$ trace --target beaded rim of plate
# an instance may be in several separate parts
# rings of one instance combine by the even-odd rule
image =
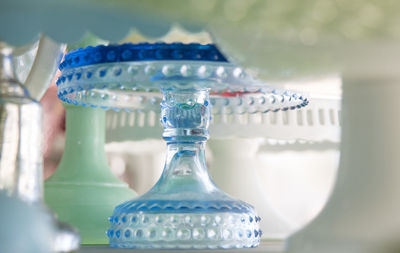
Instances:
[[[307,98],[297,93],[273,88],[261,82],[255,80],[248,74],[240,68],[228,62],[214,45],[171,43],[142,43],[138,44],[130,44],[90,47],[79,49],[67,54],[60,66],[62,73],[56,82],[58,87],[58,96],[62,101],[76,105],[88,106],[96,108],[131,111],[140,110],[159,110],[157,91],[161,89],[190,89],[205,88],[210,89],[214,113],[223,114],[236,114],[291,110],[303,107],[308,104]]]
[[[60,70],[71,68],[103,63],[118,62],[143,61],[179,60],[188,61],[228,62],[225,56],[219,51],[215,45],[211,44],[206,44],[192,43],[188,44],[180,43],[168,43],[160,42],[158,43],[139,43],[137,44],[129,43],[118,45],[101,45],[93,47],[80,48],[69,53],[65,56],[64,60],[60,65]]]

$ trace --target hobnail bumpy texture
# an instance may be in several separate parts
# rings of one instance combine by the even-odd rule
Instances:
[[[308,104],[307,98],[297,94],[272,88],[264,83],[255,80],[242,69],[228,62],[225,57],[214,45],[168,43],[140,44],[129,44],[89,47],[70,52],[65,57],[60,66],[61,74],[57,81],[59,98],[65,102],[84,106],[99,107],[105,109],[136,111],[134,110],[159,111],[157,93],[161,89],[211,89],[211,102],[214,106],[214,113],[229,114],[233,113],[237,114],[263,112],[301,108]]]
[[[214,44],[206,44],[192,43],[188,44],[180,43],[166,43],[160,42],[158,43],[140,43],[136,44],[128,43],[120,45],[101,45],[94,47],[81,48],[71,52],[66,55],[63,62],[60,65],[60,70],[89,65],[114,62],[141,61],[179,60],[192,61],[228,62],[225,57]]]
[[[110,242],[110,247],[129,248],[199,249],[236,248],[246,248],[255,247],[259,245],[262,233],[259,227],[260,218],[253,213],[212,212],[208,213],[147,213],[140,212],[136,213],[122,214],[110,217],[111,228],[107,232]]]
[[[137,110],[158,111],[161,99],[159,89],[194,89],[211,88],[211,102],[215,108],[213,113],[224,114],[235,114],[263,112],[283,110],[291,110],[303,107],[308,104],[307,98],[293,92],[276,89],[255,80],[240,68],[228,63],[215,63],[175,61],[166,62],[160,61],[149,61],[145,62],[122,62],[92,65],[73,68],[64,69],[57,81],[58,91],[58,96],[62,101],[78,105],[96,107],[107,109],[133,111]]]
[[[106,88],[112,90],[130,92],[136,92],[141,91],[152,92],[157,91],[161,88],[189,89],[204,88],[210,88],[216,91],[231,91],[228,89],[233,89],[233,91],[243,91],[247,89],[250,91],[257,91],[261,85],[255,86],[255,80],[240,68],[227,62],[185,61],[133,61],[131,62],[114,62],[83,66],[63,69],[61,74],[56,83],[58,85],[59,95],[64,95],[72,93],[77,90],[102,89]]]
[[[167,157],[164,171],[158,182],[148,192],[137,198],[117,206],[111,218],[111,227],[107,233],[112,247],[131,248],[174,248],[179,249],[204,248],[232,248],[255,247],[259,245],[261,234],[259,227],[260,218],[256,215],[253,207],[239,200],[234,199],[218,189],[209,177],[205,160],[205,141],[209,138],[208,127],[211,115],[211,107],[221,110],[217,113],[251,113],[295,109],[306,105],[308,100],[293,93],[279,91],[258,82],[240,68],[227,62],[223,56],[213,45],[155,44],[111,46],[84,49],[68,54],[61,66],[62,73],[57,82],[59,99],[70,103],[107,109],[146,110],[145,101],[150,98],[153,109],[159,101],[155,95],[159,90],[163,93],[161,121],[164,127],[163,137],[167,142]]]

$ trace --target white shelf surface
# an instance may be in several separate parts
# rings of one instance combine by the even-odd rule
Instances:
[[[86,246],[82,246],[78,253],[109,253],[130,252],[141,253],[139,252],[146,253],[180,253],[189,251],[195,253],[211,253],[215,252],[222,253],[226,252],[243,253],[279,253],[283,252],[283,243],[280,241],[263,241],[258,248],[243,249],[213,250],[150,250],[128,249],[119,249],[111,248],[107,245]]]

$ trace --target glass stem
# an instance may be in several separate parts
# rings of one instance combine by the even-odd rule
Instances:
[[[172,91],[168,90],[163,92],[164,96],[161,105],[162,110],[161,117],[161,121],[164,127],[163,137],[167,142],[167,153],[166,162],[162,176],[152,191],[182,194],[182,192],[193,195],[199,192],[213,192],[216,188],[209,176],[205,159],[205,144],[209,136],[208,131],[210,116],[211,105],[209,102],[209,94],[208,90]]]
[[[96,182],[96,183],[113,181],[120,182],[110,171],[107,161],[107,157],[104,149],[105,139],[105,113],[103,110],[70,105],[65,105],[66,109],[66,138],[65,149],[59,166],[51,178],[58,181],[85,182]]]
[[[164,192],[180,194],[184,193],[190,195],[200,192],[213,192],[216,188],[209,176],[205,160],[205,154],[204,150],[205,146],[205,142],[169,142],[167,145],[167,153],[166,162],[163,173],[159,181],[154,188],[157,192]]]

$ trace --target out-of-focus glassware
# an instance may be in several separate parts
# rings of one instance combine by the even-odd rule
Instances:
[[[25,201],[32,203],[40,201],[42,197],[42,174],[41,139],[42,135],[41,130],[41,122],[42,118],[41,109],[41,105],[35,100],[30,97],[28,92],[24,86],[17,81],[14,75],[12,64],[12,49],[5,46],[1,48],[0,57],[0,83],[1,107],[0,111],[1,117],[1,131],[0,174],[0,189],[6,190],[9,194],[18,196]]]
[[[15,76],[18,81],[23,84],[28,91],[31,97],[36,100],[39,101],[42,97],[54,78],[55,74],[58,69],[58,63],[61,61],[66,45],[64,44],[57,43],[45,36],[41,36],[39,40],[34,43],[24,47],[15,48],[13,52],[13,59]]]
[[[0,151],[0,189],[4,190],[10,195],[17,196],[25,202],[45,208],[43,204],[43,180],[42,175],[43,171],[42,142],[42,109],[40,103],[31,97],[28,90],[17,80],[14,74],[12,55],[12,49],[8,46],[4,44],[0,44],[0,128],[1,134]],[[73,228],[65,224],[59,222],[56,217],[47,209],[48,221],[54,223],[56,230],[53,245],[53,249],[58,252],[65,252],[77,249],[79,246],[79,235]]]
[[[43,209],[35,205],[31,205],[14,196],[10,196],[4,191],[0,191],[0,221],[2,225],[0,228],[0,252],[36,253],[38,252],[45,253],[53,252],[53,243],[55,234],[55,229],[52,222],[49,222],[49,216]]]
[[[77,227],[80,231],[82,244],[107,244],[108,238],[104,232],[108,225],[105,219],[112,211],[115,205],[125,200],[136,196],[135,192],[127,187],[128,185],[119,180],[111,173],[104,150],[105,130],[105,114],[104,110],[75,106],[67,104],[63,104],[66,110],[66,141],[61,161],[56,170],[45,183],[45,201],[57,214],[60,219]],[[72,49],[84,46],[104,44],[108,43],[88,32],[85,37],[78,43],[69,44],[67,48]]]
[[[246,200],[257,208],[258,212],[264,216],[261,224],[264,234],[263,239],[277,241],[282,241],[310,219],[310,215],[301,217],[300,212],[309,209],[315,209],[316,203],[318,207],[314,212],[313,216],[320,211],[328,196],[334,181],[337,164],[332,162],[321,153],[309,156],[310,161],[323,160],[327,163],[306,163],[298,157],[304,158],[308,155],[304,151],[321,148],[321,142],[330,145],[338,143],[340,134],[339,114],[340,106],[340,101],[337,97],[309,96],[311,103],[307,107],[294,111],[282,111],[264,114],[259,113],[236,115],[230,118],[215,115],[211,130],[212,138],[208,146],[213,154],[210,167],[210,173],[212,177],[224,191],[232,195]],[[297,221],[301,220],[303,224],[295,223],[283,208],[277,208],[276,202],[286,203],[287,208],[298,215]],[[263,143],[273,143],[277,145],[268,145],[270,153],[263,161],[259,157]],[[313,180],[319,173],[324,174],[328,183],[322,186],[322,180]],[[306,189],[310,190],[314,188],[324,199],[315,194],[311,201]],[[242,189],[237,187],[235,181],[247,186]],[[292,149],[303,151],[296,156]],[[243,175],[243,168],[246,168],[247,173]],[[280,177],[275,176],[281,171]],[[233,139],[234,132],[238,132]],[[293,194],[289,195],[290,188]],[[282,188],[283,183],[287,185]],[[225,176],[229,173],[229,177]],[[274,204],[271,200],[275,200]]]
[[[38,52],[39,44],[39,40],[31,44],[21,47],[16,47],[13,52],[13,60],[14,72],[16,77],[21,83],[25,83],[32,68],[35,60],[35,58]]]
[[[62,74],[58,80],[58,95],[63,101],[77,105],[96,106],[106,109],[149,110],[156,108],[161,101],[153,92],[161,90],[163,94],[161,105],[161,122],[164,128],[163,136],[167,143],[167,159],[163,174],[160,179],[150,191],[135,199],[126,202],[116,207],[110,220],[111,226],[108,232],[111,247],[146,248],[231,248],[254,247],[259,244],[261,235],[259,228],[260,219],[251,205],[231,197],[217,188],[211,180],[206,169],[204,150],[205,143],[209,136],[208,129],[212,107],[216,110],[228,110],[232,113],[252,111],[286,110],[299,108],[307,104],[307,98],[288,92],[281,92],[256,82],[239,68],[227,62],[226,58],[212,45],[169,43],[144,44],[126,44],[118,46],[106,46],[90,47],[69,53],[60,67]]]
[[[106,218],[112,211],[115,205],[121,202],[136,196],[136,193],[112,174],[107,163],[107,158],[104,150],[105,132],[105,111],[103,110],[65,104],[66,110],[66,142],[64,152],[60,163],[57,169],[45,183],[45,199],[46,203],[58,216],[60,220],[71,224],[79,229],[82,239],[82,244],[107,244],[107,238],[105,232],[108,226]]]

